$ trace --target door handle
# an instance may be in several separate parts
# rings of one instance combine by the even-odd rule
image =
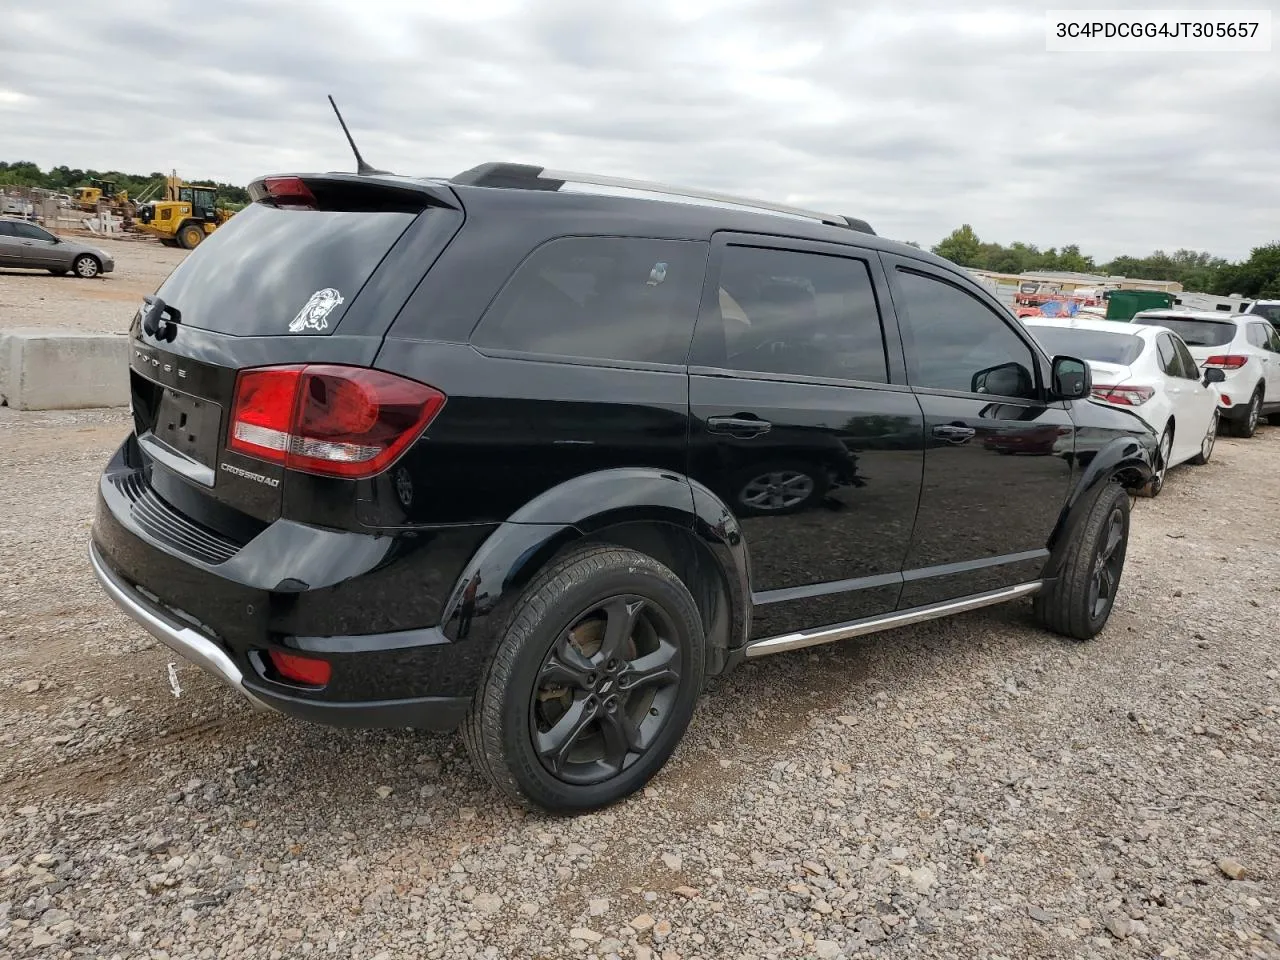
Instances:
[[[707,431],[711,433],[731,436],[741,438],[749,438],[762,435],[770,431],[773,425],[769,422],[755,417],[745,416],[714,416],[707,419],[706,426]]]
[[[976,429],[958,424],[940,424],[933,427],[932,431],[933,437],[955,444],[962,444],[973,438],[976,434]]]

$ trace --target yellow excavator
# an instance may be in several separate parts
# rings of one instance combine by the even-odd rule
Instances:
[[[164,198],[138,203],[134,226],[159,238],[163,244],[192,249],[232,215],[232,211],[219,207],[216,188],[188,184],[174,173],[164,179]]]

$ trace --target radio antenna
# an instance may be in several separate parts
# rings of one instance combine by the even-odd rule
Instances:
[[[364,160],[332,96],[328,94],[328,99],[331,105],[354,154],[357,164],[357,174],[363,176],[379,174],[388,174],[389,171],[380,170],[373,167]]]

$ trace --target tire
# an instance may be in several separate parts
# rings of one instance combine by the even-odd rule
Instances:
[[[1233,436],[1241,438],[1251,438],[1256,432],[1257,425],[1260,415],[1262,400],[1262,389],[1258,386],[1251,397],[1250,403],[1245,416],[1239,419],[1229,421],[1229,429]]]
[[[203,229],[199,225],[189,223],[181,227],[178,232],[177,239],[180,246],[184,249],[190,250],[195,248],[201,243],[205,236]]]
[[[1146,497],[1153,498],[1159,495],[1163,488],[1168,469],[1168,462],[1171,456],[1174,433],[1174,427],[1173,423],[1168,423],[1161,435],[1158,446],[1157,457],[1157,471],[1141,491],[1141,495]]]
[[[89,254],[83,254],[75,258],[73,265],[73,270],[76,276],[83,279],[93,279],[100,275],[101,271],[101,265],[97,258]]]
[[[672,571],[646,554],[604,544],[577,551],[550,566],[529,585],[517,603],[503,637],[488,666],[462,729],[464,743],[476,769],[509,799],[528,807],[554,813],[580,812],[607,806],[639,790],[666,762],[691,720],[703,682],[705,642],[701,618],[689,591]],[[621,646],[611,659],[606,645],[609,619],[617,617]],[[642,663],[651,680],[634,686],[637,664]]]
[[[1053,632],[1079,640],[1090,640],[1103,629],[1112,611],[1122,575],[1130,521],[1130,500],[1127,492],[1116,483],[1109,483],[1099,493],[1087,517],[1070,543],[1057,579],[1036,596],[1034,603],[1035,614],[1041,623]]]
[[[1193,465],[1202,466],[1208,463],[1212,455],[1220,422],[1220,414],[1216,408],[1211,417],[1209,425],[1201,445],[1200,452],[1188,461]]]

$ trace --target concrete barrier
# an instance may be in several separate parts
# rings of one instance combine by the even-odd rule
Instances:
[[[123,406],[129,404],[128,335],[94,334],[52,329],[20,328],[0,331],[0,397],[8,406],[23,410],[39,410]]]

